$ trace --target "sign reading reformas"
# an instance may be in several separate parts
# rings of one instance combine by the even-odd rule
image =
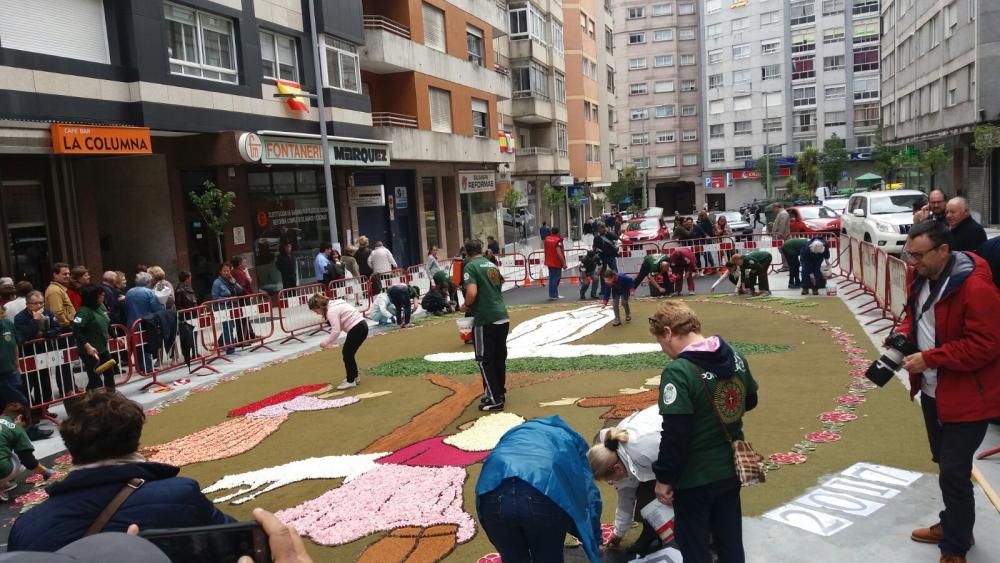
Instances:
[[[496,186],[495,173],[488,171],[459,171],[460,194],[467,194],[496,191]]]

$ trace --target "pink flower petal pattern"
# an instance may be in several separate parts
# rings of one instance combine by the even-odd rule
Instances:
[[[856,420],[858,418],[855,414],[836,411],[828,411],[830,412],[825,412],[819,415],[819,420],[823,422],[848,422]]]
[[[497,553],[489,553],[478,559],[477,563],[502,563],[501,556]]]
[[[865,398],[860,396],[852,395],[843,395],[836,398],[837,403],[841,405],[855,406],[863,404],[865,402]]]
[[[808,460],[807,456],[793,452],[786,452],[782,453],[776,453],[769,456],[771,462],[781,465],[796,465],[804,463]]]
[[[810,441],[816,443],[826,443],[838,441],[841,439],[841,435],[835,432],[825,431],[820,431],[816,432],[806,433],[805,438]]]

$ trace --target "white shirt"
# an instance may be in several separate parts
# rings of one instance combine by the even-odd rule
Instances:
[[[13,322],[17,314],[18,314],[26,308],[26,299],[23,297],[19,297],[5,304],[6,314],[6,318]]]
[[[376,274],[389,272],[397,268],[397,264],[388,248],[384,247],[377,247],[373,250],[368,259],[368,264]]]
[[[936,341],[935,316],[934,306],[931,306],[919,319],[917,325],[917,346],[921,351],[933,349],[937,346]],[[937,368],[929,368],[923,372],[921,392],[932,398],[936,397],[937,373]],[[930,280],[927,280],[922,286],[918,294],[916,305],[917,314],[923,311],[923,307],[930,295]],[[947,284],[946,278],[934,299],[938,300]]]

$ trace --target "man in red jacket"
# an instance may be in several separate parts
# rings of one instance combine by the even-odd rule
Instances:
[[[939,466],[939,483],[945,508],[940,514],[940,523],[914,530],[911,536],[914,541],[939,544],[942,563],[966,562],[965,555],[972,544],[975,512],[971,475],[973,456],[984,437],[990,420],[1000,419],[1000,321],[1000,292],[993,284],[988,264],[975,254],[950,251],[951,235],[946,226],[935,220],[916,224],[910,230],[903,255],[914,269],[905,316],[898,329],[922,350],[904,358],[903,367],[909,373],[912,397],[921,391],[921,404],[933,459]]]
[[[562,298],[558,291],[562,270],[566,268],[566,261],[563,241],[558,227],[552,227],[550,233],[544,240],[544,261],[549,273],[549,299],[554,300]]]

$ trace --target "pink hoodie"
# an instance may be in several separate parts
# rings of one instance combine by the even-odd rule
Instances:
[[[328,337],[324,341],[325,346],[335,343],[341,332],[346,332],[350,330],[360,323],[365,321],[363,315],[354,307],[342,299],[336,299],[329,302],[327,308],[327,318],[331,326],[331,331]]]

